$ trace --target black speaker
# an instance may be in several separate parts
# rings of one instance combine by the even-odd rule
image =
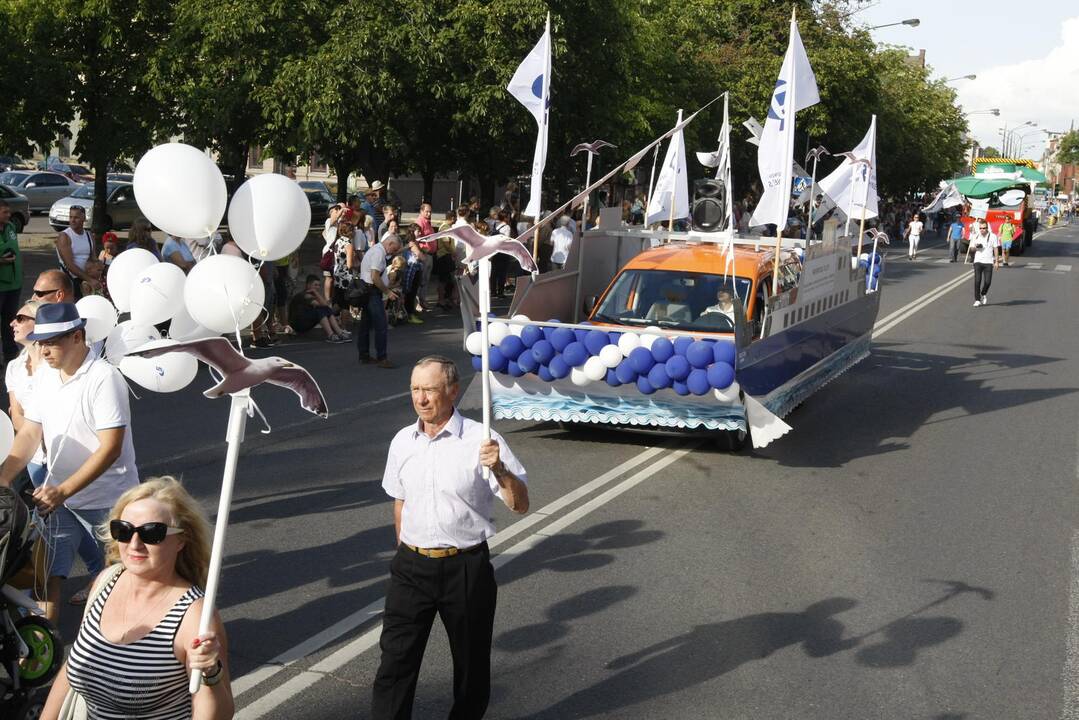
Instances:
[[[705,232],[722,231],[727,225],[725,189],[724,184],[714,179],[706,178],[696,181],[694,188],[694,199],[691,211],[691,223],[694,230]]]

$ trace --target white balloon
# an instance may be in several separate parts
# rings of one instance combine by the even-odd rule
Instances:
[[[157,329],[150,325],[140,325],[129,320],[117,324],[109,333],[106,339],[104,349],[104,355],[107,361],[114,365],[118,365],[124,356],[129,352],[153,340],[159,340],[161,336]]]
[[[509,325],[510,333],[517,336],[521,335],[525,325],[512,324]],[[512,316],[512,320],[528,323],[531,319],[526,315],[522,314],[519,314]]]
[[[12,447],[15,434],[12,422],[7,414],[0,410],[0,455],[6,458]]]
[[[715,389],[714,392],[716,399],[722,402],[738,402],[740,399],[740,387],[737,381],[732,381],[731,385],[724,389]]]
[[[500,345],[503,339],[510,334],[509,327],[506,323],[499,321],[494,321],[488,323],[488,337],[490,345],[495,346]]]
[[[255,176],[241,185],[232,198],[228,210],[228,222],[230,234],[242,250],[255,259],[272,261],[288,256],[302,243],[311,226],[311,215],[310,204],[303,190],[296,181],[274,172]]]
[[[116,308],[105,298],[101,296],[87,296],[82,298],[75,303],[80,317],[86,320],[85,330],[86,338],[89,343],[94,343],[105,339],[112,329],[116,326],[118,315]]]
[[[466,350],[472,355],[476,356],[481,354],[482,350],[482,334],[478,331],[470,333],[466,338],[465,345]]]
[[[194,147],[180,143],[167,143],[154,147],[140,159],[134,171],[134,191],[139,208],[149,221],[162,230],[176,237],[193,238],[205,238],[215,232],[220,224],[227,205],[227,189],[221,172],[209,156]]]
[[[662,332],[659,327],[649,326],[641,336],[641,346],[650,350],[654,342],[662,337]]]
[[[136,324],[151,325],[161,323],[172,318],[184,302],[183,290],[186,278],[183,270],[174,264],[165,262],[152,265],[140,274],[133,285],[130,298],[131,318]]]
[[[618,343],[618,347],[624,357],[628,357],[633,350],[641,346],[641,341],[640,336],[632,332],[625,332],[619,338]]]
[[[191,341],[219,336],[218,333],[203,327],[194,321],[181,298],[178,309],[172,318],[169,327],[169,338],[178,341]]]
[[[597,381],[605,379],[608,367],[599,356],[594,356],[587,359],[583,367],[583,371],[588,380],[593,381]]]
[[[263,310],[265,291],[259,274],[249,263],[238,257],[227,255],[215,255],[198,262],[188,275],[183,295],[188,312],[196,323],[210,330],[220,333],[228,333],[245,328],[253,322]]]
[[[198,371],[198,360],[192,355],[182,352],[174,352],[151,358],[132,356],[122,358],[118,368],[126,377],[147,390],[164,393],[174,392],[182,389],[193,381]]]
[[[130,301],[131,293],[135,280],[146,270],[153,265],[158,264],[159,260],[150,252],[141,248],[131,248],[120,253],[109,266],[106,282],[112,302],[120,312],[128,312],[131,308]]]
[[[610,368],[615,368],[623,360],[623,354],[619,347],[615,345],[606,345],[601,350],[598,357],[605,367]]]
[[[584,371],[580,368],[574,367],[571,371],[570,378],[572,383],[577,386],[586,386],[591,382]]]

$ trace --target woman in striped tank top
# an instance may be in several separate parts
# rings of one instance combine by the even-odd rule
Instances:
[[[198,505],[174,478],[152,479],[124,493],[110,513],[109,569],[104,570],[105,584],[89,604],[66,665],[55,680],[41,718],[56,719],[70,687],[83,696],[90,720],[141,718],[149,720],[174,720],[231,718],[234,711],[226,658],[227,643],[222,622],[215,612],[212,632],[197,636],[210,553],[210,531]],[[193,697],[187,690],[191,671],[203,673],[202,687]]]

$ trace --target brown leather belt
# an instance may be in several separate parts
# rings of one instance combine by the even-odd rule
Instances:
[[[446,558],[473,551],[485,546],[486,542],[485,542],[466,548],[446,547],[448,548],[422,548],[410,545],[406,543],[402,543],[403,546],[423,556],[435,559]]]

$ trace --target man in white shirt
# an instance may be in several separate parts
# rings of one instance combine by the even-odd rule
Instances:
[[[968,250],[968,255],[973,251],[975,294],[974,308],[987,305],[987,295],[992,279],[993,269],[999,266],[999,252],[1000,244],[996,235],[989,230],[986,218],[981,218],[976,221],[976,229],[970,234]]]
[[[449,718],[482,718],[490,695],[490,654],[497,590],[486,540],[493,536],[492,503],[497,495],[514,513],[525,514],[529,504],[526,472],[502,438],[493,431],[491,440],[484,440],[482,424],[462,417],[453,406],[459,391],[459,374],[453,362],[443,356],[427,356],[416,363],[411,376],[411,396],[419,420],[400,430],[391,442],[382,486],[394,500],[394,521],[398,545],[392,565],[380,643],[382,655],[373,690],[373,719],[410,718],[419,670],[434,617],[437,611],[447,632],[454,668],[454,701]],[[484,479],[482,467],[488,469],[489,477]]]
[[[45,481],[33,494],[37,508],[44,515],[64,506],[79,519],[82,531],[93,537],[92,528],[103,523],[118,496],[139,483],[131,432],[127,386],[117,369],[90,351],[86,344],[85,323],[72,303],[55,303],[39,306],[34,330],[27,338],[39,344],[44,362],[34,374],[33,396],[24,408],[24,422],[0,471],[0,484],[9,486],[43,443],[48,459],[49,471]]]
[[[360,362],[365,364],[374,363],[381,368],[392,368],[397,367],[387,359],[388,326],[384,298],[395,299],[399,296],[387,286],[387,269],[388,259],[401,251],[401,243],[398,235],[389,235],[381,242],[375,245],[364,254],[360,267],[360,280],[366,284],[368,290],[366,303],[363,308],[359,330],[356,335]],[[375,357],[370,356],[370,337],[374,333]]]
[[[568,259],[568,255],[574,240],[574,232],[570,227],[572,220],[569,216],[564,215],[556,220],[557,226],[551,233],[552,252],[550,260],[552,265],[559,269],[563,268]]]

